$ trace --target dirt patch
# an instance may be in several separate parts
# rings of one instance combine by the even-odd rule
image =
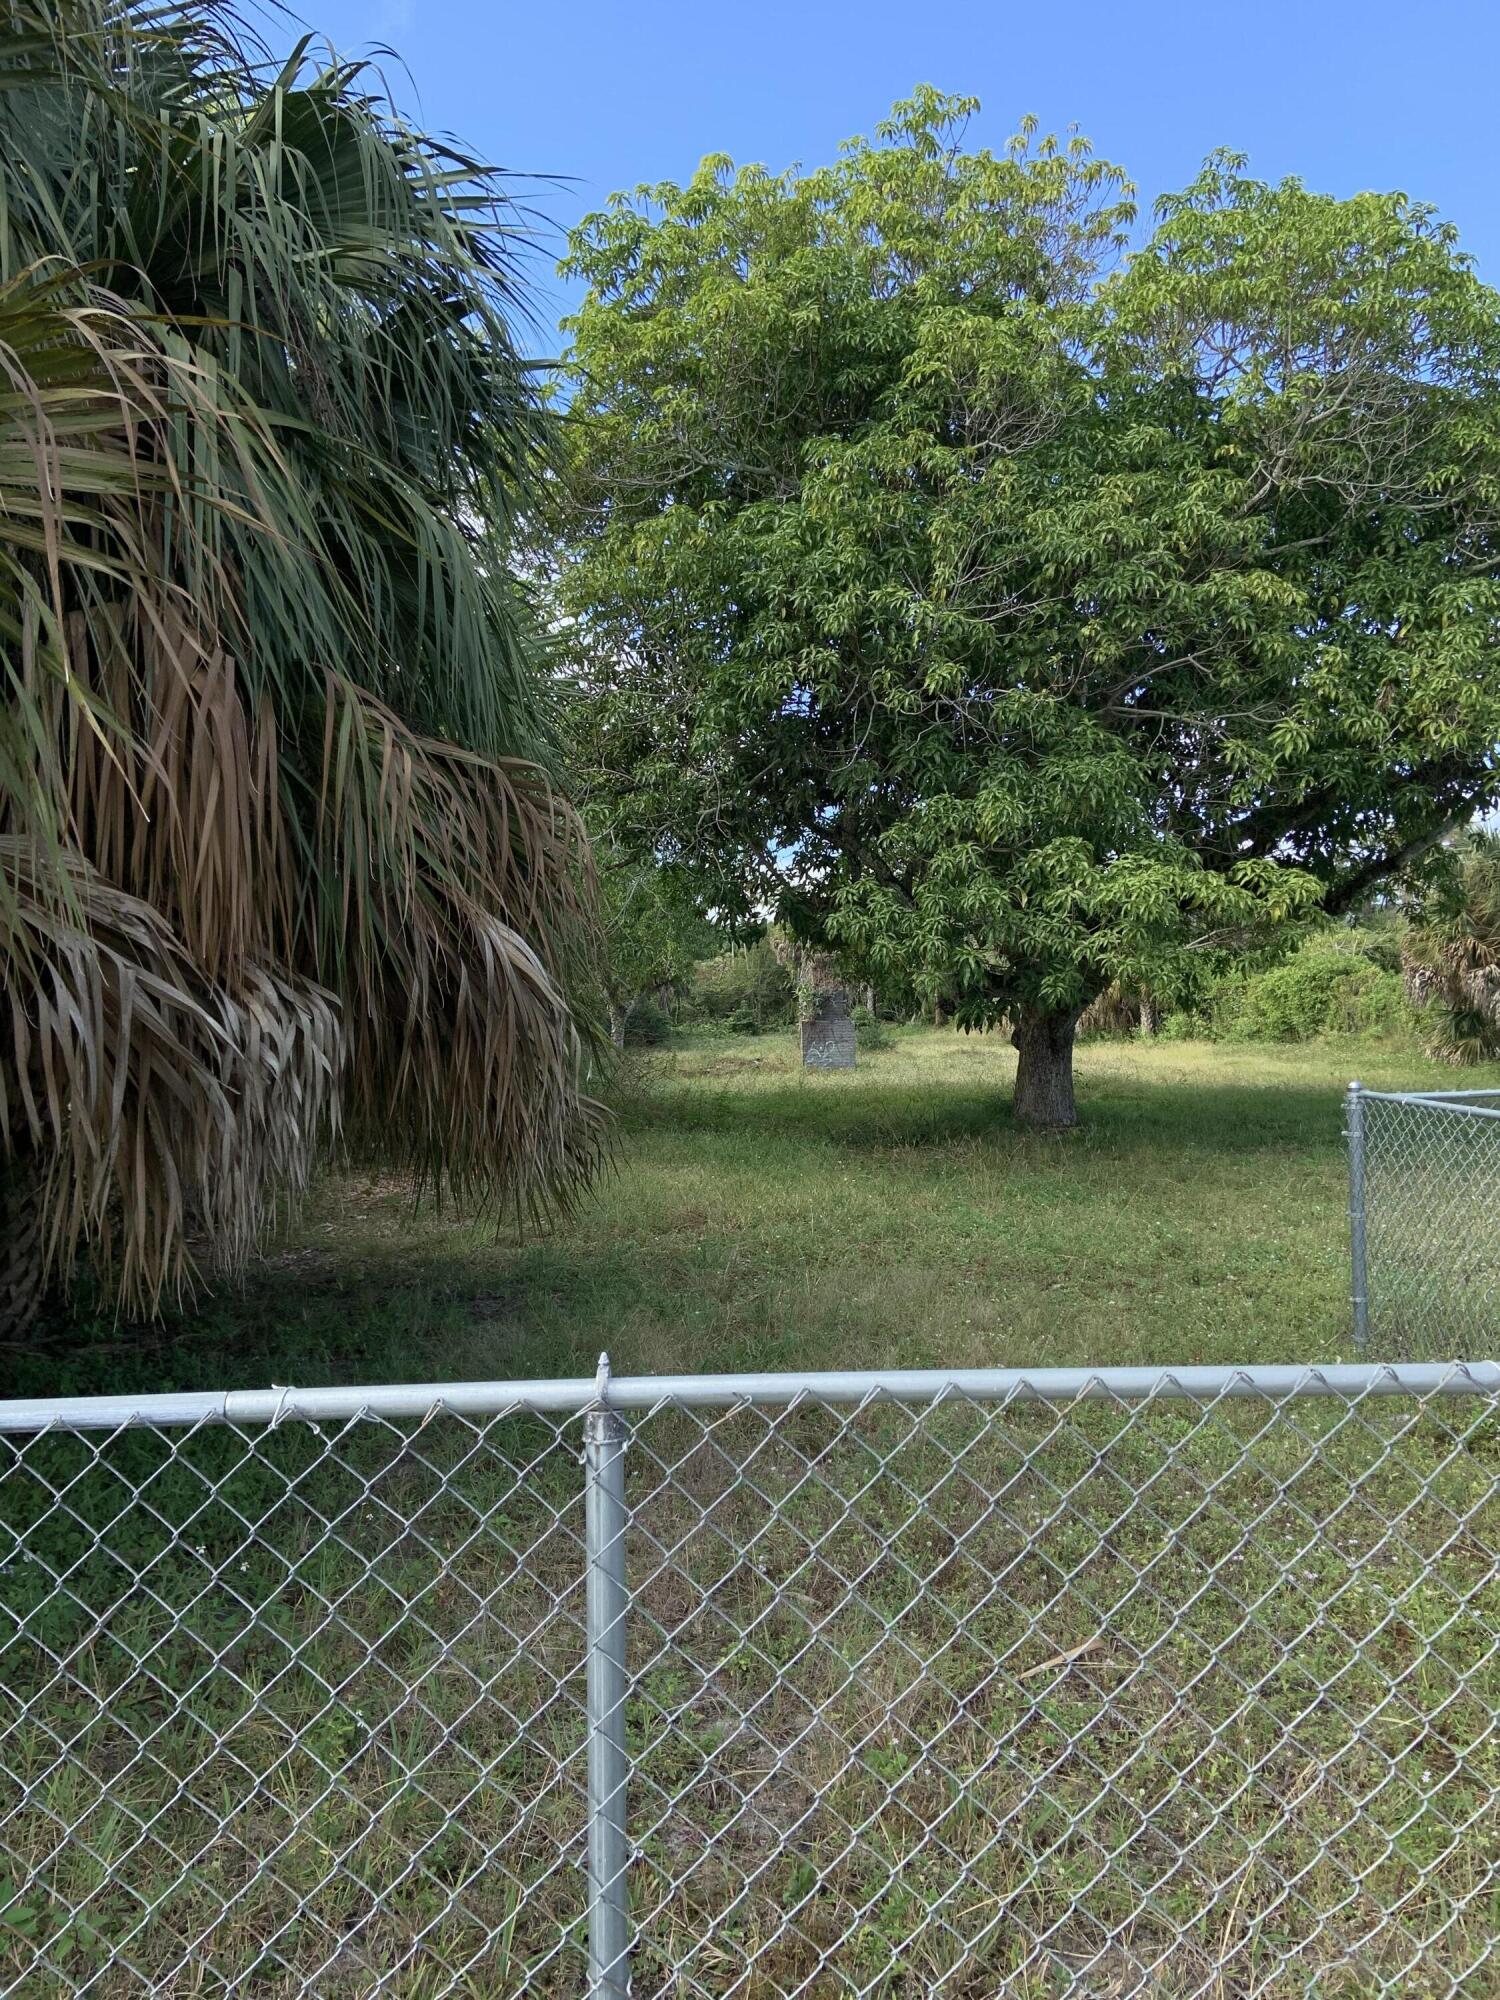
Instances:
[[[513,1285],[477,1295],[468,1301],[468,1313],[472,1320],[487,1323],[518,1320],[525,1297],[523,1287]]]

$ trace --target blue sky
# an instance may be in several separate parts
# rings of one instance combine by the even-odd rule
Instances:
[[[1076,125],[1133,177],[1145,202],[1187,180],[1210,149],[1223,144],[1250,153],[1252,170],[1272,180],[1290,173],[1333,193],[1399,187],[1454,220],[1482,275],[1500,283],[1500,210],[1494,137],[1500,81],[1500,0],[1300,0],[1211,7],[1179,0],[1073,0],[1067,5],[898,0],[633,0],[525,0],[292,0],[297,12],[348,55],[385,42],[399,54],[406,74],[384,61],[394,94],[430,126],[456,135],[497,165],[572,180],[538,197],[559,232],[617,188],[687,175],[709,150],[779,166],[828,159],[844,136],[867,130],[918,81],[982,98],[974,140],[999,145],[1028,110],[1051,129]],[[561,242],[538,264],[539,312],[550,324],[568,299],[550,270]],[[546,324],[530,344],[551,352],[557,339]]]

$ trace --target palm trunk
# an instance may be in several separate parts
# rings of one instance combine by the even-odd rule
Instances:
[[[1014,1114],[1019,1123],[1036,1128],[1067,1129],[1077,1123],[1072,1067],[1075,1031],[1080,1010],[1073,1009],[1050,1013],[1027,1009],[1017,1015],[1011,1038],[1019,1057],[1013,1101]]]
[[[610,999],[608,1005],[611,1040],[615,1050],[623,1050],[625,1043],[625,1032],[630,1008]]]
[[[43,1180],[29,1156],[24,1155],[0,1166],[0,1345],[17,1343],[25,1337],[37,1315],[47,1291],[47,1267],[43,1209]]]

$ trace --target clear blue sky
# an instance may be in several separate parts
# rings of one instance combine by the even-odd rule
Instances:
[[[397,100],[503,167],[572,179],[540,199],[559,232],[617,188],[688,175],[707,151],[779,166],[827,160],[843,137],[868,129],[918,81],[982,98],[975,143],[1001,144],[1028,110],[1054,130],[1075,124],[1134,178],[1144,202],[1185,182],[1216,145],[1245,150],[1262,178],[1292,174],[1332,192],[1400,188],[1454,221],[1482,276],[1500,283],[1500,235],[1495,136],[1500,108],[1500,0],[1249,0],[1209,7],[1200,0],[1029,0],[759,0],[560,0],[372,0],[291,0],[296,12],[348,55],[382,42],[399,54],[406,73],[385,64]],[[538,269],[544,320],[565,309],[567,295],[551,273],[557,242]],[[555,338],[545,327],[531,344],[546,352]]]

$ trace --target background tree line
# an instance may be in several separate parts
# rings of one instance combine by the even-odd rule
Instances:
[[[1386,898],[1344,922],[1317,919],[1289,926],[1255,950],[1218,953],[1174,991],[1108,988],[1078,1018],[1079,1039],[1119,1036],[1285,1044],[1351,1036],[1420,1046],[1431,1055],[1459,1066],[1500,1059],[1500,840],[1481,832],[1454,843],[1452,874],[1421,901]],[[798,1017],[799,992],[786,941],[767,931],[732,941],[700,919],[693,948],[631,1008],[623,1040],[650,1047],[668,1041],[675,1028],[721,1029],[744,1036],[791,1029]],[[843,977],[855,994],[861,1047],[881,1046],[878,1023],[942,1022],[952,1018],[940,999],[930,1005],[909,981],[862,987]]]

